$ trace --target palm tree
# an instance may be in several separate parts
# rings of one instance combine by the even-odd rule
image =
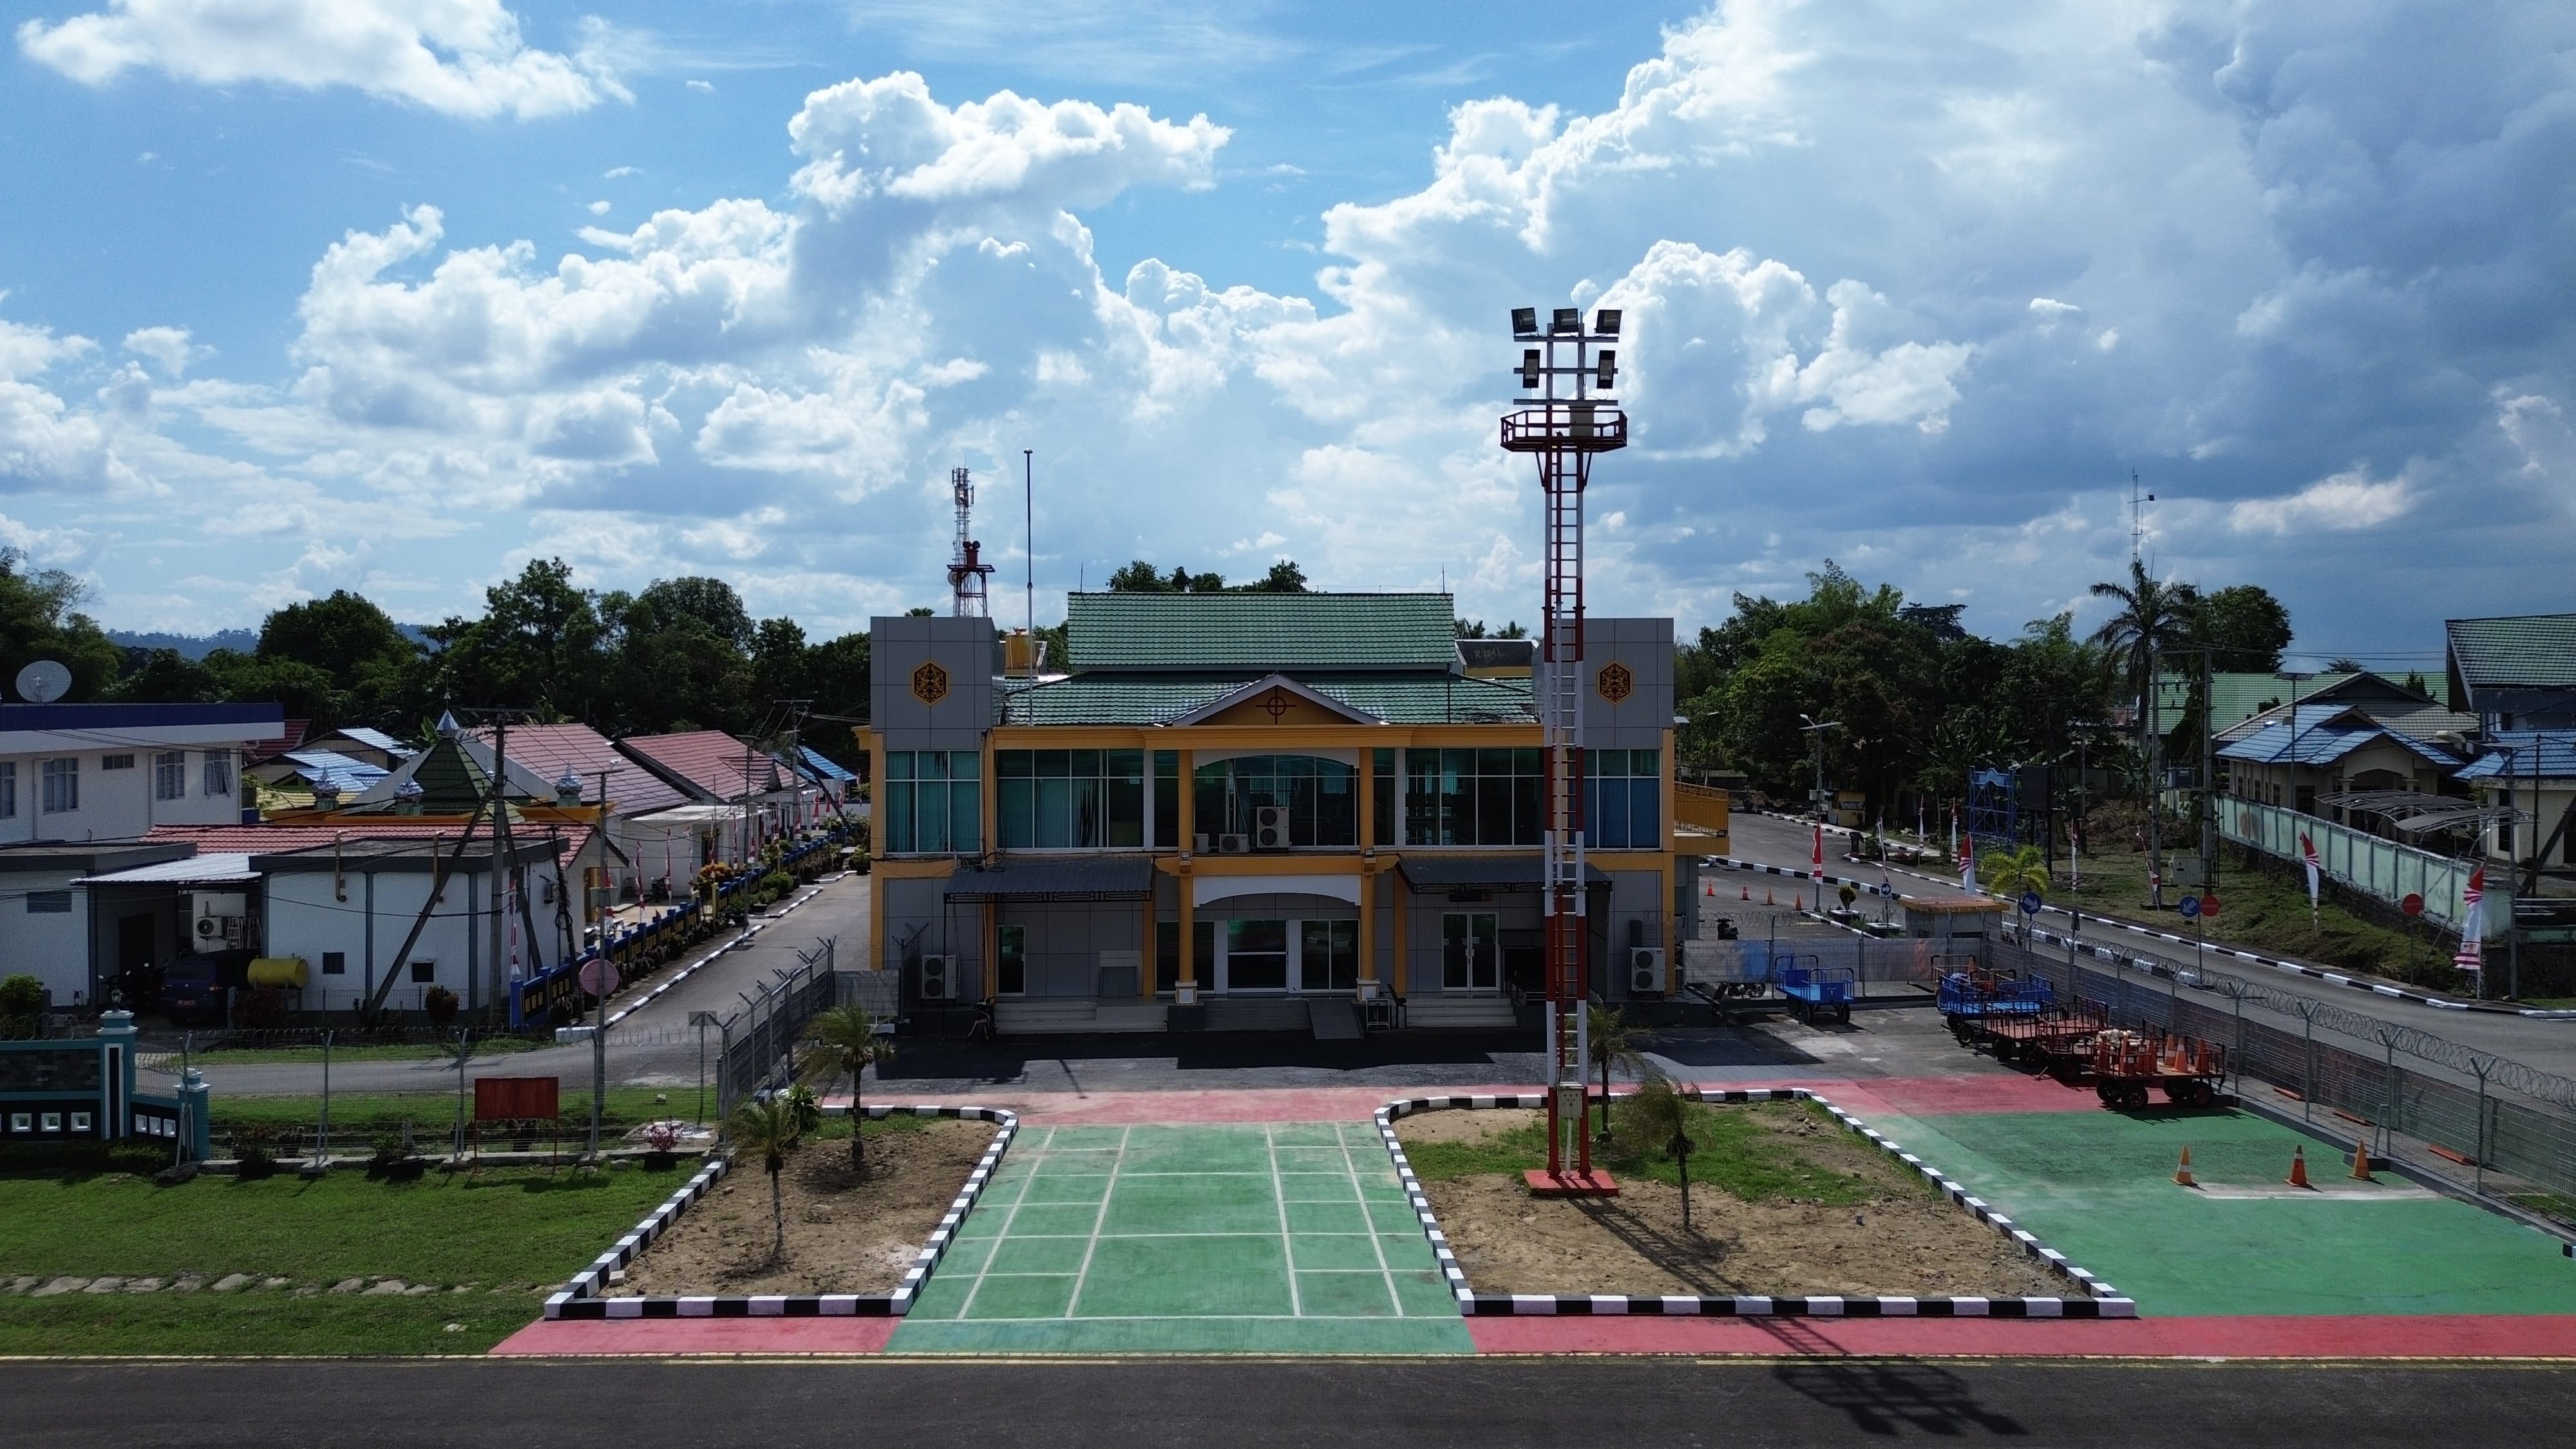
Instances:
[[[1624,1067],[1644,1077],[1650,1069],[1636,1045],[1636,1034],[1619,1010],[1598,1002],[1587,1002],[1585,1007],[1588,1048],[1601,1069],[1602,1097],[1599,1138],[1605,1142],[1610,1136],[1610,1090],[1613,1067]]]
[[[2052,885],[2044,854],[2037,846],[2024,844],[2008,852],[1994,852],[1986,855],[1979,861],[1979,873],[1987,889],[1994,894],[2010,901],[2030,892],[2045,897]]]
[[[851,1161],[854,1169],[865,1168],[862,1128],[865,1117],[861,1096],[861,1075],[867,1066],[893,1057],[894,1043],[879,1034],[879,1020],[863,1005],[855,1002],[822,1011],[808,1024],[807,1041],[824,1049],[808,1058],[803,1074],[807,1081],[829,1081],[846,1074],[851,1081]]]
[[[1679,1164],[1684,1227],[1690,1226],[1688,1159],[1693,1146],[1689,1133],[1691,1111],[1689,1102],[1661,1074],[1648,1075],[1626,1105],[1624,1119],[1641,1149],[1656,1143]]]
[[[803,1129],[795,1111],[781,1093],[764,1098],[739,1105],[726,1127],[738,1155],[760,1154],[772,1191],[775,1238],[771,1262],[777,1262],[784,1255],[784,1216],[781,1177],[787,1154],[799,1144]]]
[[[2168,583],[2149,576],[2141,560],[2132,557],[2128,584],[2100,582],[2090,586],[2092,595],[2116,600],[2121,607],[2091,635],[2092,642],[2104,648],[2106,666],[2117,666],[2137,706],[2141,740],[2154,728],[2154,655],[2184,645],[2200,600],[2196,588],[2188,583]]]

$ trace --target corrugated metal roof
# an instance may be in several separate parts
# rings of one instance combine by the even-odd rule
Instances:
[[[402,742],[381,731],[363,727],[347,727],[336,731],[339,735],[368,746],[398,756],[407,756],[418,752],[417,748]]]
[[[2384,739],[2446,770],[2458,768],[2458,760],[2408,737],[2372,724],[2320,723],[2312,725],[2277,724],[2262,728],[2217,750],[2217,756],[2233,761],[2263,764],[2291,763],[2302,767],[2330,764],[2373,742]],[[2309,714],[2309,707],[2302,705],[2297,712],[2303,718]]]
[[[709,730],[661,735],[631,736],[617,742],[618,749],[668,778],[686,786],[702,800],[733,801],[782,788],[782,773],[774,759],[726,732]]]
[[[345,793],[361,792],[389,774],[388,770],[334,752],[321,750],[292,750],[281,757],[297,765],[296,775],[312,786],[330,785]]]
[[[1003,723],[1046,725],[1155,725],[1178,720],[1267,676],[1267,672],[1215,675],[1097,673],[1078,674],[1006,692]],[[1525,723],[1533,719],[1528,681],[1454,676],[1444,671],[1401,674],[1326,674],[1299,672],[1290,676],[1307,689],[1391,724],[1470,723]]]
[[[798,746],[798,755],[804,770],[817,779],[833,782],[853,782],[856,776],[850,771],[809,747]]]
[[[622,754],[609,740],[584,724],[512,727],[505,742],[508,759],[554,781],[568,769],[581,779],[585,804],[598,804],[600,770],[610,771],[608,786],[615,815],[630,816],[680,805],[688,798],[651,770]],[[489,729],[476,729],[473,737],[488,744]]]
[[[1076,670],[1286,671],[1304,669],[1445,669],[1454,658],[1455,628],[1452,598],[1446,594],[1266,593],[1177,594],[1075,593],[1068,600],[1070,667]]]
[[[2451,665],[2470,689],[2513,686],[2547,688],[2576,687],[2576,613],[2446,620]]]
[[[2457,774],[2463,780],[2493,779],[2507,776],[2529,778],[2535,774],[2548,781],[2576,778],[2576,731],[2516,731],[2495,733],[2481,743],[2489,751]]]
[[[206,854],[82,878],[73,883],[84,885],[239,885],[259,880],[259,874],[250,868],[250,856],[243,852]]]

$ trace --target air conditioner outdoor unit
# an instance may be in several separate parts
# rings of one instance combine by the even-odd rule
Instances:
[[[1209,854],[1211,837],[1207,834],[1202,832],[1193,834],[1193,849],[1196,854]]]
[[[957,958],[953,955],[929,955],[921,958],[919,996],[924,1001],[943,1001],[955,999]]]
[[[241,948],[246,942],[246,894],[231,892],[200,892],[193,896],[194,915],[193,933],[196,949],[207,951]]]
[[[1289,812],[1286,807],[1267,806],[1257,808],[1255,814],[1254,849],[1267,851],[1287,849],[1291,846]]]
[[[1663,990],[1665,953],[1662,948],[1631,948],[1630,952],[1631,988],[1633,992],[1658,992]]]
[[[1247,853],[1250,847],[1248,836],[1241,834],[1223,834],[1218,837],[1218,853]]]

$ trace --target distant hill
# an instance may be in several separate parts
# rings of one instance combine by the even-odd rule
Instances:
[[[256,647],[258,636],[255,630],[231,629],[204,636],[118,630],[106,630],[110,640],[123,648],[170,649],[191,660],[202,660],[208,653],[220,648],[249,652]]]
[[[106,631],[108,638],[121,647],[147,649],[170,649],[191,660],[201,660],[215,649],[230,649],[246,653],[253,651],[258,643],[258,631],[246,629],[232,629],[201,636],[149,631],[111,630]],[[426,645],[429,641],[423,625],[396,623],[395,629],[409,640]]]

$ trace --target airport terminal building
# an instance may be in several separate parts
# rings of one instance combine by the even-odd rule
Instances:
[[[1414,1027],[1511,1021],[1513,988],[1539,989],[1541,761],[1527,642],[1459,640],[1448,594],[1076,593],[1069,599],[1069,660],[1044,662],[982,617],[896,617],[873,621],[871,964],[900,971],[908,1005],[996,999],[1004,1031],[1321,1028],[1326,1016],[1404,1021]],[[1695,884],[1672,848],[1673,629],[1669,619],[1588,620],[1584,695],[1593,983],[1613,1001],[1674,990],[1673,942],[1688,938]]]

